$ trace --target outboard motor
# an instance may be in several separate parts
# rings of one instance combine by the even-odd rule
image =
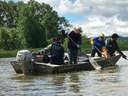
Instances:
[[[21,50],[17,52],[17,54],[16,58],[17,62],[19,62],[21,64],[23,73],[26,74],[32,73],[34,69],[33,64],[31,61],[32,59],[32,55],[30,51],[28,50]]]

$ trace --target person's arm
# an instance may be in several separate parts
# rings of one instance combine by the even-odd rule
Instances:
[[[48,46],[41,50],[39,52],[47,54],[49,53],[51,48],[52,44],[49,44]]]
[[[82,41],[81,34],[79,38],[78,37],[77,47],[78,49],[81,48],[81,43]]]
[[[62,52],[63,54],[62,55],[64,59],[64,48],[62,46]]]
[[[123,53],[119,47],[117,43],[116,44],[116,48],[117,52],[119,52],[124,59],[127,59],[127,56],[123,54]]]
[[[94,41],[92,37],[90,40],[90,42],[93,46],[94,45]]]
[[[110,39],[106,39],[105,44],[106,42],[106,47],[112,47],[110,43]]]
[[[98,40],[97,41],[98,38],[99,37],[95,37],[90,39],[90,43],[95,46],[102,46],[97,42]]]
[[[82,40],[82,36],[80,34],[80,37],[78,41],[78,44],[81,45]]]

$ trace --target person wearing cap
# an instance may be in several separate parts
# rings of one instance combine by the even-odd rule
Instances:
[[[120,49],[117,43],[117,39],[119,38],[119,35],[115,33],[113,34],[112,35],[112,36],[106,40],[106,44],[108,52],[108,53],[110,56],[114,56],[115,51],[119,52],[123,58],[127,59],[127,56],[123,54],[123,53]]]
[[[97,37],[91,38],[90,43],[91,41],[92,46],[91,55],[91,57],[94,57],[96,53],[97,53],[99,57],[101,57],[103,53],[104,58],[107,59],[108,57],[108,56],[105,43],[104,38],[104,34],[102,33]]]
[[[78,27],[75,27],[73,31],[72,31],[68,34],[69,38],[68,43],[68,47],[69,51],[68,51],[70,62],[70,64],[77,64],[78,50],[79,48],[80,50],[81,41],[82,41],[81,37],[82,27],[76,26]]]

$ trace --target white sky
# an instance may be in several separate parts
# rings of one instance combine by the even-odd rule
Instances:
[[[111,34],[116,33],[122,36],[128,37],[128,0],[35,0],[41,3],[42,2],[46,3],[53,7],[54,10],[58,12],[59,16],[63,16],[70,21],[69,22],[69,23],[75,26],[81,26],[83,29],[83,34],[86,34],[87,36],[88,37],[97,36],[102,32],[104,32],[106,36],[113,35]],[[22,1],[26,2],[29,0],[24,0]],[[13,1],[17,1],[19,0],[15,0]]]

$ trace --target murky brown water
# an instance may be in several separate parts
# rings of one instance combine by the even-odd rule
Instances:
[[[25,76],[21,74],[20,75],[16,74],[9,62],[9,61],[15,59],[13,58],[0,58],[0,96],[128,96],[128,60],[125,60],[121,58],[117,64],[118,66],[111,67],[100,71],[85,71],[68,73],[60,74],[49,74],[45,75],[29,76]],[[128,51],[125,51],[125,53],[128,57]]]

